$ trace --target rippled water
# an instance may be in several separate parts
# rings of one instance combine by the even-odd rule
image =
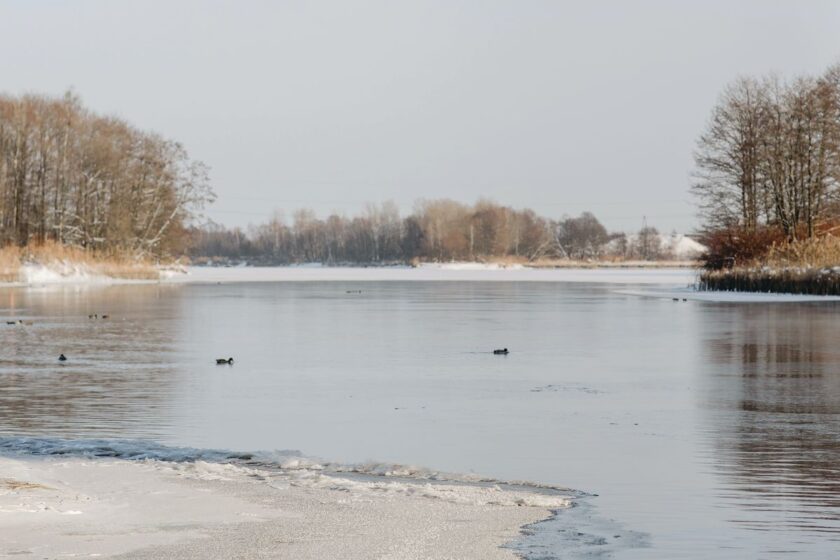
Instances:
[[[147,438],[162,444],[240,450],[298,449],[307,454],[344,462],[383,461],[568,486],[599,495],[539,528],[548,545],[532,549],[547,557],[604,553],[617,558],[676,558],[831,557],[840,547],[840,348],[840,303],[740,303],[686,302],[621,293],[639,286],[583,282],[409,282],[309,282],[283,282],[0,289],[0,314],[32,324],[0,325],[0,434],[60,437]],[[629,545],[587,537],[625,535]],[[235,357],[233,366],[216,366],[215,357]],[[510,347],[510,356],[493,356],[490,349]],[[107,320],[87,318],[93,313],[110,315]],[[556,546],[558,535],[570,545]]]

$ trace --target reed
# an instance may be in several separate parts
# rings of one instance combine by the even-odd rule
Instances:
[[[79,247],[63,245],[53,242],[23,247],[11,246],[0,248],[0,281],[7,282],[22,281],[21,273],[24,265],[40,265],[62,275],[81,273],[92,276],[100,276],[118,279],[132,279],[155,280],[161,278],[156,264],[148,260],[132,256],[113,253],[109,254],[100,254],[91,252]]]
[[[22,249],[16,246],[10,246],[0,249],[0,282],[13,282],[18,280],[21,261]]]
[[[743,265],[727,269],[711,270],[704,271],[700,277],[699,286],[701,290],[712,290],[820,295],[840,295],[840,239],[830,235],[824,237],[779,244],[773,244],[762,257],[753,260]]]

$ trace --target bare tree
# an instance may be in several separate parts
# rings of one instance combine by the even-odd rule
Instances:
[[[789,239],[814,236],[836,205],[840,183],[840,65],[835,65],[819,78],[804,77],[786,83],[773,76],[760,81],[743,78],[727,88],[714,110],[708,128],[698,140],[696,181],[692,190],[698,198],[707,229],[741,228],[752,233],[759,225],[779,228]]]
[[[20,97],[0,96],[0,243],[23,245],[51,240],[102,252],[125,252],[144,255],[158,255],[182,251],[183,228],[213,197],[206,166],[190,159],[181,145],[138,130],[116,118],[98,116],[84,109],[76,96],[69,93],[61,98],[27,95]]]

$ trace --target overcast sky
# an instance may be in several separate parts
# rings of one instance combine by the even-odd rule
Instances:
[[[394,200],[407,212],[417,198],[449,197],[470,203],[481,196],[553,217],[591,210],[612,230],[637,230],[644,216],[662,231],[689,231],[696,223],[688,191],[694,144],[722,87],[738,75],[817,73],[840,58],[840,2],[834,1],[512,1],[236,1],[64,1],[0,0],[0,91],[59,94],[71,87],[95,111],[121,116],[136,125],[184,143],[193,157],[210,165],[218,199],[207,215],[230,226],[262,221],[274,210],[308,206],[319,212],[357,213],[369,201]]]

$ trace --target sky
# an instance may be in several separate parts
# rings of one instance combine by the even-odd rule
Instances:
[[[369,203],[393,199],[407,214],[417,199],[452,198],[470,204],[480,197],[554,218],[590,210],[611,230],[637,231],[644,217],[661,231],[689,232],[698,224],[690,193],[693,148],[723,87],[740,75],[814,75],[840,59],[840,1],[707,0],[702,2],[633,0],[599,1],[478,0],[378,1],[240,1],[0,0],[0,92],[61,94],[71,88],[94,111],[115,116],[183,143],[193,157],[208,164],[218,198],[205,215],[230,227],[262,222],[277,210],[289,216],[296,207],[352,215]]]

